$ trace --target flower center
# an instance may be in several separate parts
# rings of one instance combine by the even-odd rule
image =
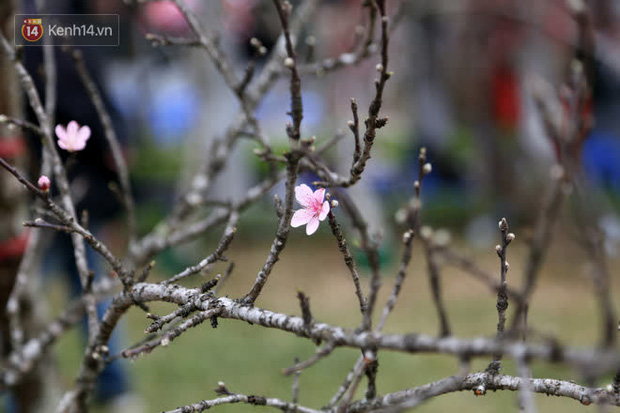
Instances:
[[[321,203],[317,200],[313,200],[312,202],[311,209],[314,213],[318,214],[320,212],[321,208]]]

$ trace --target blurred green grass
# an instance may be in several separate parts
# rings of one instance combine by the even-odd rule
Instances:
[[[151,354],[127,363],[136,389],[144,398],[149,411],[160,411],[216,397],[213,391],[221,380],[233,392],[291,399],[292,378],[281,375],[281,369],[292,365],[296,356],[303,360],[314,354],[315,347],[312,343],[289,334],[232,320],[220,320],[218,329],[213,329],[206,323],[183,334],[168,347],[155,349]],[[299,314],[296,292],[302,290],[309,295],[314,318],[321,321],[355,328],[359,322],[359,314],[349,275],[331,237],[306,237],[295,231],[256,305],[284,313]],[[552,249],[530,309],[530,322],[538,331],[557,335],[560,339],[575,345],[595,345],[599,337],[598,310],[589,280],[585,277],[583,255],[575,245],[563,242]],[[494,336],[497,320],[494,294],[479,282],[458,271],[446,268],[442,276],[443,291],[454,334],[464,337]],[[425,264],[416,245],[409,273],[396,308],[385,328],[386,332],[418,332],[435,335],[438,330],[437,318],[429,292]],[[427,383],[457,373],[459,361],[451,357],[434,355],[415,355],[381,352],[379,356],[378,393],[383,394]],[[300,403],[315,408],[326,405],[360,353],[352,349],[338,349],[329,357],[303,372],[300,378]],[[237,266],[221,293],[234,298],[242,296],[251,286],[268,250],[268,244],[242,236],[233,246],[227,255]],[[481,412],[518,411],[517,392],[492,392],[483,397],[476,397],[469,391],[437,397],[417,409],[422,412],[441,412],[457,410]],[[75,377],[83,351],[79,335],[75,331],[61,340],[57,354],[65,381]],[[539,412],[582,412],[584,407],[572,400],[536,395]],[[509,250],[509,283],[519,286],[525,254],[523,243],[515,242]],[[150,324],[140,310],[133,309],[126,318],[125,327],[130,343],[143,339],[143,329]],[[579,376],[568,368],[542,363],[533,363],[533,376],[580,380]],[[487,270],[496,274],[499,265],[494,250],[489,251],[467,251]],[[393,263],[385,269],[380,304],[385,302],[393,284],[396,267]],[[187,256],[199,257],[213,248],[211,244],[195,243],[185,249]],[[217,407],[221,412],[246,412],[258,409],[244,404]],[[151,305],[151,312],[162,315],[175,309],[171,304],[157,303]],[[472,364],[472,371],[484,369],[489,360],[479,359]],[[204,281],[203,276],[196,276],[185,283],[194,287]],[[503,372],[516,374],[512,363],[506,360]],[[617,305],[620,301],[616,279],[612,298]],[[619,269],[617,261],[612,263],[610,274]],[[361,397],[366,384],[363,380],[357,395]],[[223,265],[215,268],[213,274],[224,269]],[[323,236],[328,229],[320,228]],[[466,244],[457,247],[468,250]]]

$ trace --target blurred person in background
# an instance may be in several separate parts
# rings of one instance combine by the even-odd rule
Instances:
[[[532,203],[544,190],[540,177],[546,175],[553,158],[553,153],[529,87],[529,79],[533,73],[553,84],[559,84],[564,78],[566,64],[572,50],[570,43],[575,24],[563,1],[470,0],[463,3],[460,17],[454,20],[455,28],[447,47],[455,53],[448,53],[451,102],[461,139],[465,136],[469,144],[458,145],[469,154],[464,174],[468,187],[468,203],[472,212],[464,233],[471,244],[485,248],[493,243],[499,211],[514,219],[531,220]]]
[[[497,210],[510,216],[516,211],[509,201],[517,196],[515,167],[519,158],[518,131],[521,113],[521,96],[519,72],[519,53],[523,44],[523,27],[512,18],[518,14],[518,1],[511,0],[498,2],[483,0],[470,0],[466,5],[452,45],[456,52],[450,68],[453,93],[453,103],[459,123],[469,131],[471,148],[465,178],[474,185],[468,189],[469,197],[467,201],[475,212],[465,232],[469,241],[481,247],[486,247],[494,240]]]
[[[620,205],[620,133],[620,2],[612,0],[599,0],[592,3],[592,16],[595,32],[596,49],[588,52],[594,54],[592,88],[592,103],[593,129],[583,145],[583,157],[584,169],[589,181],[604,198],[606,206],[600,213],[599,224],[606,236],[605,245],[607,253],[616,256],[620,237],[620,221],[618,214]]]
[[[467,163],[466,179],[476,183],[477,189],[468,192],[475,195],[477,216],[472,216],[465,235],[475,245],[485,247],[492,244],[498,211],[530,222],[531,204],[542,195],[547,170],[556,158],[554,147],[545,130],[539,109],[533,101],[530,81],[537,76],[556,88],[566,82],[568,65],[574,57],[574,46],[579,40],[578,16],[566,1],[470,0],[463,4],[462,14],[447,50],[454,50],[449,64],[452,105],[458,124],[470,131],[470,158]],[[620,119],[617,115],[620,106],[619,59],[608,58],[617,54],[620,3],[608,0],[597,0],[588,3],[596,34],[595,50],[580,50],[578,56],[592,63],[592,69],[586,67],[592,91],[591,108],[595,126],[591,134],[583,137],[582,162],[589,180],[608,190],[617,191],[620,186]],[[610,225],[607,215],[607,226],[620,235],[620,224]]]
[[[612,60],[601,60],[608,56],[620,56],[620,3],[608,0],[600,0],[594,5],[592,14],[596,32],[596,40],[599,45],[599,52],[593,63],[592,98],[592,109],[594,120],[594,127],[589,137],[584,144],[584,166],[592,181],[606,190],[617,194],[620,188],[620,59]]]

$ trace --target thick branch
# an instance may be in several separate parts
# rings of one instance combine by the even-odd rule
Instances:
[[[188,413],[201,412],[215,406],[227,404],[242,403],[258,406],[267,406],[279,409],[285,412],[292,411],[303,413],[322,413],[321,411],[308,408],[274,398],[270,398],[259,396],[234,394],[223,397],[210,400],[206,400],[190,405],[185,406],[172,410],[163,413]]]
[[[482,381],[487,380],[488,389],[517,391],[521,389],[523,382],[522,378],[503,375],[496,375],[489,378],[487,373],[482,372],[468,375],[464,377],[454,376],[443,379],[418,387],[390,394],[370,402],[361,402],[352,406],[349,412],[365,412],[397,405],[412,408],[433,397],[458,391],[475,390]],[[571,398],[585,404],[596,403],[620,406],[620,397],[609,394],[605,389],[599,388],[592,389],[569,382],[551,379],[528,379],[532,392],[548,395],[560,396]]]

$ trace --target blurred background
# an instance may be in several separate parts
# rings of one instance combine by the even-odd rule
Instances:
[[[378,232],[390,233],[394,213],[410,197],[412,181],[416,178],[418,148],[426,145],[434,170],[425,185],[425,222],[449,227],[484,249],[494,244],[496,217],[506,215],[513,222],[528,225],[537,213],[536,203],[548,189],[549,167],[557,161],[554,146],[532,94],[540,80],[558,91],[566,81],[580,40],[575,17],[567,0],[521,1],[449,0],[445,1],[389,2],[391,12],[399,12],[391,44],[390,69],[396,73],[387,87],[383,113],[390,116],[389,128],[382,132],[363,182],[351,191],[369,199],[365,211]],[[116,117],[131,165],[140,209],[141,227],[146,231],[166,213],[204,157],[210,141],[220,138],[240,107],[200,48],[154,47],[145,38],[145,33],[192,36],[177,7],[166,1],[128,7],[121,3],[92,1],[79,6],[79,12],[120,13],[124,38],[119,48],[93,48],[88,51]],[[620,107],[620,44],[620,4],[610,0],[592,0],[589,6],[597,47],[580,52],[593,57],[589,114],[595,120],[579,156],[614,241],[618,241],[620,225],[614,217],[620,185],[620,122],[616,116]],[[349,98],[356,98],[363,114],[374,94],[374,69],[377,58],[371,57],[357,66],[326,74],[306,73],[303,80],[304,114],[303,133],[325,142],[339,130],[347,130],[346,123],[350,118]],[[254,52],[248,41],[255,36],[270,50],[280,31],[269,0],[199,2],[191,0],[187,4],[202,16],[207,29],[217,33],[223,49],[229,52],[240,74]],[[349,52],[367,18],[361,1],[324,1],[313,24],[303,32],[298,54],[314,62]],[[252,142],[238,147],[211,195],[222,198],[238,198],[267,171],[252,151]],[[283,80],[268,94],[256,113],[277,152],[288,148],[283,125],[287,122],[288,86]],[[332,168],[347,173],[353,146],[349,136],[328,154]],[[309,183],[316,178],[308,176],[301,179]],[[256,226],[264,214],[258,212]],[[308,40],[315,46],[309,51]]]
[[[423,223],[449,231],[452,243],[499,277],[499,263],[493,250],[498,241],[497,220],[506,216],[518,238],[510,250],[510,283],[521,287],[524,263],[536,216],[550,187],[550,169],[558,157],[532,93],[541,82],[558,92],[566,81],[579,43],[579,30],[573,11],[578,0],[464,0],[388,1],[389,13],[398,23],[391,37],[389,70],[395,73],[386,85],[382,114],[390,116],[388,126],[380,130],[363,180],[349,192],[358,203],[380,245],[383,276],[382,304],[391,288],[401,250],[398,211],[412,197],[419,148],[425,146],[434,169],[423,184]],[[144,38],[146,33],[191,37],[191,31],[172,2],[148,2],[139,6],[116,1],[48,1],[37,10],[45,13],[112,13],[121,15],[121,46],[84,49],[85,57],[103,91],[127,157],[136,194],[140,234],[145,234],[169,212],[205,156],[211,141],[221,138],[239,109],[237,99],[222,81],[201,48],[154,46]],[[126,372],[131,390],[151,412],[212,398],[218,381],[224,381],[232,392],[290,398],[291,379],[283,376],[279,370],[315,353],[311,344],[279,333],[223,320],[216,331],[206,326],[188,332],[168,348],[158,348],[151,355],[135,360]],[[588,201],[605,236],[615,305],[620,304],[618,247],[620,232],[620,1],[592,0],[588,2],[596,47],[581,51],[592,59],[587,115],[594,120],[576,151],[588,183]],[[298,314],[297,289],[309,294],[316,319],[353,327],[360,321],[348,273],[326,224],[312,238],[295,229],[258,305],[283,312]],[[593,345],[598,338],[597,307],[569,207],[565,209],[529,313],[535,327],[576,345]],[[318,144],[329,140],[340,128],[346,137],[326,155],[332,168],[347,175],[354,145],[346,124],[351,117],[349,99],[356,98],[363,117],[374,94],[376,55],[359,64],[333,72],[318,70],[302,74],[304,110],[303,137],[316,135]],[[254,52],[249,43],[255,36],[271,52],[281,28],[271,0],[186,0],[234,61],[240,75]],[[350,51],[368,17],[361,0],[326,0],[299,40],[298,55],[312,63]],[[264,261],[277,224],[272,204],[273,194],[284,194],[282,185],[243,215],[229,256],[237,265],[222,292],[235,299],[247,292]],[[452,269],[441,273],[445,299],[455,334],[467,337],[495,335],[495,297],[485,286]],[[100,234],[117,250],[122,251],[125,224],[118,207],[103,202],[112,199],[101,190],[113,176],[103,150],[80,153],[76,162],[93,166],[83,172],[103,182],[84,187],[82,205],[95,217]],[[436,335],[438,325],[432,305],[423,257],[416,246],[409,277],[387,331],[416,331]],[[457,372],[457,361],[439,356],[406,356],[382,353],[379,359],[379,394],[426,383]],[[300,403],[319,408],[327,403],[359,355],[354,350],[341,350],[301,375]],[[238,199],[268,171],[252,151],[257,145],[248,140],[239,144],[209,196],[218,199]],[[59,56],[59,124],[72,119],[91,126],[95,140],[102,130],[82,91],[71,92],[78,78]],[[258,108],[257,115],[277,155],[289,147],[285,131],[289,101],[287,81],[280,81]],[[422,412],[477,411],[518,410],[516,392],[475,397],[470,393],[442,396],[419,408]],[[219,230],[187,245],[167,251],[157,259],[156,278],[173,274],[207,255],[216,246]],[[73,378],[82,356],[82,336],[77,330],[63,340],[56,354],[65,379]],[[128,316],[121,348],[141,339],[148,320],[137,310]],[[537,396],[540,411],[568,412],[582,408],[577,402]],[[575,372],[549,365],[533,365],[534,377],[571,378]],[[49,281],[54,298],[49,314],[70,294],[61,282]],[[353,228],[342,217],[346,237],[351,241],[363,273],[367,273]],[[26,61],[34,74],[40,72],[40,51],[27,50]],[[151,312],[161,314],[171,311],[172,306],[154,305]],[[220,411],[249,411],[245,406],[223,406]],[[24,0],[23,8],[37,11],[35,1]],[[317,177],[303,174],[299,182],[311,183]],[[473,369],[486,367],[485,360],[474,363]],[[514,373],[513,365],[506,363],[505,372]],[[208,277],[226,268],[215,266]]]

